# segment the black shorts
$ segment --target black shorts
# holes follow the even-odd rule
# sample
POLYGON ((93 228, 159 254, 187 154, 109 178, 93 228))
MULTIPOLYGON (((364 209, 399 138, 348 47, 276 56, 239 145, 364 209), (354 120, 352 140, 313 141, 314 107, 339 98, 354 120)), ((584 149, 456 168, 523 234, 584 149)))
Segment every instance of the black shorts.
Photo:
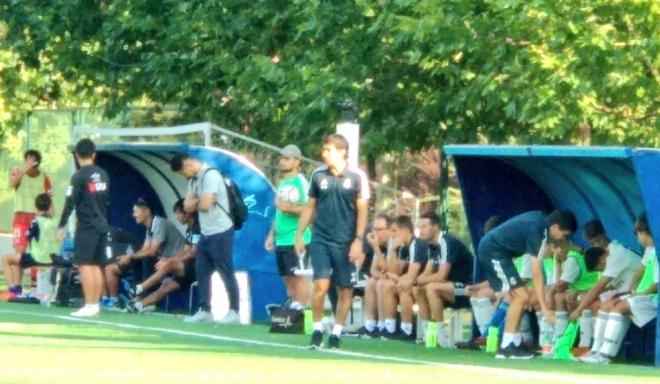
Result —
POLYGON ((525 285, 520 277, 511 258, 510 252, 504 249, 486 236, 482 240, 479 244, 478 251, 478 255, 479 261, 492 289, 496 292, 506 292, 525 285))
POLYGON ((465 292, 465 284, 460 282, 453 282, 454 288, 454 302, 447 302, 446 307, 454 309, 458 309, 469 308, 471 307, 470 298, 465 292))
MULTIPOLYGON (((19 264, 21 268, 28 268, 42 266, 47 266, 51 264, 49 263, 40 263, 36 261, 30 253, 22 253, 20 259, 19 264)), ((51 260, 52 258, 53 254, 52 256, 51 254, 51 260)))
POLYGON ((73 263, 79 265, 96 265, 101 266, 106 264, 108 260, 106 255, 107 239, 107 233, 90 230, 76 230, 74 239, 75 245, 73 263))
POLYGON ((279 276, 296 276, 294 271, 299 268, 299 259, 295 251, 295 246, 277 246, 275 249, 275 253, 279 276))
POLYGON ((355 271, 355 265, 348 260, 350 245, 333 245, 316 241, 312 241, 309 246, 309 252, 311 255, 311 264, 314 271, 314 279, 331 279, 334 285, 341 288, 353 288, 352 276, 355 271))
POLYGON ((184 261, 184 268, 183 275, 174 275, 173 280, 182 288, 186 287, 196 281, 195 262, 195 258, 191 258, 184 261))

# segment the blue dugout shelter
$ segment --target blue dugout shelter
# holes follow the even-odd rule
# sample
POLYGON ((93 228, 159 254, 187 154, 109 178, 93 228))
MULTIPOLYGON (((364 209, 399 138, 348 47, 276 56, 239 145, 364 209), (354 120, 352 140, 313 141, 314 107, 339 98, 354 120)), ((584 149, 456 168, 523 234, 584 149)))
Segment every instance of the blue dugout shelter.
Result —
POLYGON ((247 271, 249 276, 253 320, 267 320, 265 305, 274 302, 281 302, 286 295, 284 286, 277 272, 274 256, 263 248, 264 240, 270 230, 275 211, 274 205, 275 191, 272 185, 261 171, 241 157, 231 152, 208 146, 195 146, 184 144, 117 144, 99 146, 96 163, 108 172, 111 182, 111 205, 109 211, 111 224, 125 229, 140 238, 144 238, 144 228, 136 224, 132 216, 132 206, 139 196, 153 203, 155 211, 179 225, 172 212, 172 207, 177 200, 184 197, 187 189, 187 184, 183 177, 171 171, 169 162, 175 153, 182 152, 187 153, 208 163, 236 182, 240 189, 249 212, 248 219, 240 231, 235 232, 233 256, 235 270, 247 271))
MULTIPOLYGON (((491 215, 499 215, 505 219, 529 210, 542 210, 548 212, 556 208, 569 209, 575 213, 580 229, 590 219, 599 218, 610 236, 635 251, 642 252, 633 232, 634 219, 645 210, 648 214, 651 229, 656 240, 660 239, 660 150, 654 149, 619 147, 520 146, 449 145, 444 147, 444 155, 452 157, 456 168, 470 231, 475 248, 483 235, 482 229, 485 222, 491 215)), ((656 324, 640 330, 632 326, 622 350, 626 357, 641 358, 655 354, 655 365, 660 367, 660 332, 656 331, 660 325, 660 315, 656 324)), ((573 240, 583 246, 587 246, 579 230, 573 240)))

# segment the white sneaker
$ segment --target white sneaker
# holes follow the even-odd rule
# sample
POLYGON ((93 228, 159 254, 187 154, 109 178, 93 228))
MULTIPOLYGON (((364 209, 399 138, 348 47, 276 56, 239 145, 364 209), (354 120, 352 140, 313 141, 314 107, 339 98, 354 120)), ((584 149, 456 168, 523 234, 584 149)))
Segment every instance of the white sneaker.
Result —
POLYGON ((193 323, 212 322, 213 320, 211 313, 201 309, 192 316, 189 316, 185 318, 184 317, 184 322, 189 323, 193 323))
POLYGON ((223 324, 240 324, 240 317, 236 311, 232 310, 230 310, 223 318, 216 320, 216 323, 223 324))
POLYGON ((609 364, 610 360, 609 358, 605 356, 600 353, 594 352, 590 352, 590 353, 584 356, 579 358, 579 361, 586 363, 593 364, 609 364))
POLYGON ((78 310, 71 313, 70 312, 70 316, 75 317, 94 317, 99 315, 100 311, 100 309, 98 305, 84 305, 83 307, 78 310))

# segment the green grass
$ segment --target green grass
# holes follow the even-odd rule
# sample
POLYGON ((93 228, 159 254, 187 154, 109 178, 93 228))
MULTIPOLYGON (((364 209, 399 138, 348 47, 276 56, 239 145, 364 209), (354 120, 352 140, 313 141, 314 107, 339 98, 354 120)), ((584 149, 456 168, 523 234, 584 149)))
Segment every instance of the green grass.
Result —
POLYGON ((596 382, 619 383, 660 383, 660 370, 656 368, 616 364, 609 366, 591 366, 574 363, 538 360, 526 361, 497 361, 491 356, 481 352, 430 349, 405 343, 344 338, 341 353, 309 351, 304 348, 308 341, 308 336, 269 334, 265 325, 239 326, 221 326, 213 324, 183 324, 180 317, 105 313, 89 322, 65 318, 71 309, 4 303, 0 304, 0 383, 133 383, 256 382, 309 383, 366 382, 431 383, 460 381, 464 383, 509 383, 515 379, 540 383, 596 382), (232 339, 212 339, 206 335, 232 339))

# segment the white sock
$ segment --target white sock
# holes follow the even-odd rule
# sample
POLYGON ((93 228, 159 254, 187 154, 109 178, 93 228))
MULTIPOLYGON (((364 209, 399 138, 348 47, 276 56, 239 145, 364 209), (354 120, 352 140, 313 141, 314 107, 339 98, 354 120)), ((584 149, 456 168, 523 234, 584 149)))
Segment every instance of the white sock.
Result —
POLYGON ((554 326, 553 341, 557 340, 561 336, 563 335, 566 330, 568 326, 568 311, 556 311, 555 314, 556 321, 554 326))
POLYGON ((513 336, 513 345, 517 347, 521 345, 523 338, 522 334, 520 333, 514 333, 513 336))
POLYGON ((593 316, 591 310, 583 310, 580 320, 580 334, 579 347, 584 348, 589 348, 594 332, 594 321, 593 316))
POLYGON ((380 320, 378 321, 376 326, 379 331, 383 331, 385 329, 385 325, 384 321, 380 321, 380 320))
POLYGON ((370 332, 372 332, 375 330, 376 326, 376 321, 371 319, 365 319, 365 329, 370 332))
POLYGON ((552 345, 553 325, 546 321, 541 311, 537 311, 536 314, 538 324, 539 332, 539 343, 541 347, 545 346, 547 347, 552 345))
POLYGON ((100 308, 98 303, 94 303, 96 304, 86 304, 86 306, 93 310, 98 311, 99 309, 100 308))
POLYGON ((599 352, 599 351, 602 346, 604 336, 605 328, 608 318, 608 312, 600 311, 599 310, 594 329, 593 340, 593 345, 591 351, 595 353, 599 352))
POLYGON ((108 296, 104 295, 103 295, 101 299, 102 301, 107 300, 108 300, 108 296))
POLYGON ((293 300, 290 305, 290 308, 296 310, 303 310, 304 308, 301 303, 295 300, 293 300))
POLYGON ((531 343, 533 342, 533 335, 530 322, 530 316, 531 314, 525 311, 522 315, 520 329, 521 327, 522 340, 531 343))
POLYGON ((484 335, 487 329, 488 325, 492 318, 496 310, 496 309, 492 302, 487 298, 471 298, 470 300, 475 320, 482 336, 484 335))
POLYGON ((420 320, 418 329, 417 330, 417 339, 420 340, 425 340, 429 321, 427 320, 420 320))
POLYGON ((143 288, 142 284, 137 284, 136 287, 136 291, 135 289, 136 295, 142 294, 141 293, 143 292, 143 288))
POLYGON ((136 301, 134 305, 136 309, 140 312, 143 310, 143 303, 139 301, 136 301))
POLYGON ((401 330, 407 335, 411 335, 412 333, 413 328, 412 323, 403 323, 402 321, 401 326, 401 330))
POLYGON ((314 331, 318 331, 323 332, 323 323, 321 322, 314 322, 313 329, 314 331))
POLYGON ((331 334, 336 336, 340 336, 341 334, 342 328, 343 330, 343 325, 338 324, 334 324, 331 334))
POLYGON ((385 319, 384 326, 385 324, 385 329, 388 333, 392 333, 396 332, 396 320, 394 319, 385 319))
POLYGON ((630 323, 630 318, 619 313, 610 313, 605 329, 603 346, 600 349, 600 353, 612 358, 618 354, 622 342, 628 330, 630 323))
POLYGON ((445 332, 445 324, 441 322, 437 322, 437 343, 440 347, 444 348, 448 348, 449 346, 449 342, 447 336, 445 332))
POLYGON ((514 336, 512 333, 504 332, 502 339, 501 346, 502 348, 506 348, 507 347, 514 342, 514 336))

